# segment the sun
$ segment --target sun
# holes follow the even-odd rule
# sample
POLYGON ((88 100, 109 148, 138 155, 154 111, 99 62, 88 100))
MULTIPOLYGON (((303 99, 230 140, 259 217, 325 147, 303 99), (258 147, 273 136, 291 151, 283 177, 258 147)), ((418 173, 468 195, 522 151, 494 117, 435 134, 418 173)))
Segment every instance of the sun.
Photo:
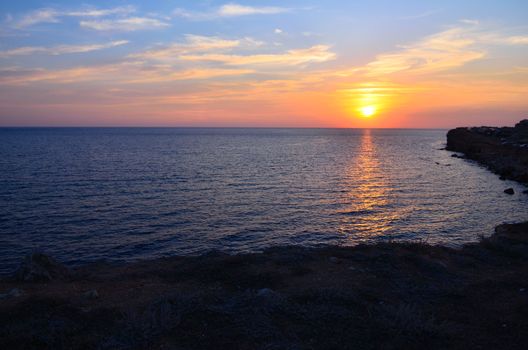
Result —
POLYGON ((362 116, 366 118, 368 118, 372 116, 377 113, 377 109, 375 106, 369 105, 371 106, 365 106, 360 108, 359 110, 362 116))

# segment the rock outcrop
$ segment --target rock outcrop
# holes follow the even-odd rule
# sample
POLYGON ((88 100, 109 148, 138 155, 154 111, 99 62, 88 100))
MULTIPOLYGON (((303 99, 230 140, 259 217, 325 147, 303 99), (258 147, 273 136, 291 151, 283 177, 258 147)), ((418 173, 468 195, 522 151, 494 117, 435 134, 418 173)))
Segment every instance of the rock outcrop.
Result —
POLYGON ((69 269, 64 266, 51 257, 44 254, 35 252, 26 256, 18 270, 16 271, 14 276, 16 280, 28 282, 44 282, 68 277, 70 273, 69 269))
POLYGON ((504 178, 526 183, 528 183, 528 120, 523 120, 514 127, 489 127, 457 128, 449 131, 447 135, 447 150, 457 152, 464 153, 466 158, 476 160, 504 178))

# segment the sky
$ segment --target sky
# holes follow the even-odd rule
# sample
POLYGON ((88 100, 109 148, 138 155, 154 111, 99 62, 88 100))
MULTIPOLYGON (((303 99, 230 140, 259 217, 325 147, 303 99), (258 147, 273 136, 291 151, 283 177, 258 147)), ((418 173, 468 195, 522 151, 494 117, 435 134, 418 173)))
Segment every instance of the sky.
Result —
POLYGON ((528 2, 524 0, 478 1, 388 1, 287 0, 277 1, 90 1, 7 1, 0 2, 0 126, 179 126, 202 127, 321 127, 446 128, 471 125, 511 125, 528 116, 528 2))

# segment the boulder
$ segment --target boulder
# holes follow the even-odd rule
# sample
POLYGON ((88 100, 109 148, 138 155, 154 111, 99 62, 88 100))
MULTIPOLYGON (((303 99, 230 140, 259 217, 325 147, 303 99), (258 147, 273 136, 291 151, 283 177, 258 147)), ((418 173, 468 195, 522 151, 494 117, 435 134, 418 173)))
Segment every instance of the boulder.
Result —
POLYGON ((515 129, 519 130, 520 131, 528 131, 528 119, 523 119, 525 120, 522 120, 515 125, 515 129))
POLYGON ((15 279, 19 281, 32 282, 43 282, 64 278, 70 275, 70 270, 51 257, 42 253, 35 252, 26 256, 19 268, 15 273, 15 279))
POLYGON ((89 290, 83 293, 83 297, 84 297, 88 299, 97 299, 99 296, 98 291, 94 289, 90 290, 89 290))
POLYGON ((513 188, 509 188, 505 190, 504 189, 504 193, 511 195, 513 195, 515 192, 513 188))
POLYGON ((272 297, 276 295, 277 293, 271 289, 267 288, 264 288, 257 290, 257 296, 259 297, 263 297, 267 298, 268 297, 272 297))
POLYGON ((341 260, 338 258, 333 256, 329 258, 329 261, 333 263, 337 264, 341 263, 341 260))
POLYGON ((0 301, 1 299, 16 298, 22 296, 23 292, 23 291, 17 288, 14 288, 9 291, 10 292, 0 294, 0 301))

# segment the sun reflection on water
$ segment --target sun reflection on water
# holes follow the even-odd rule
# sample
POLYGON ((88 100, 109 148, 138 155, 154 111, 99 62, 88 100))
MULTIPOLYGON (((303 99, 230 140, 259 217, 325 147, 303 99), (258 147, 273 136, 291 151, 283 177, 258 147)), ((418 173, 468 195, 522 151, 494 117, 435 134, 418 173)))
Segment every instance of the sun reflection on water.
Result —
POLYGON ((346 195, 349 204, 343 212, 343 219, 338 231, 344 234, 353 233, 356 235, 368 235, 371 237, 363 237, 367 240, 376 236, 381 236, 387 231, 391 229, 392 222, 398 219, 400 215, 391 201, 391 189, 387 175, 382 170, 376 146, 372 139, 372 133, 370 129, 365 129, 361 138, 361 143, 358 150, 358 154, 347 169, 347 182, 351 187, 346 195))

